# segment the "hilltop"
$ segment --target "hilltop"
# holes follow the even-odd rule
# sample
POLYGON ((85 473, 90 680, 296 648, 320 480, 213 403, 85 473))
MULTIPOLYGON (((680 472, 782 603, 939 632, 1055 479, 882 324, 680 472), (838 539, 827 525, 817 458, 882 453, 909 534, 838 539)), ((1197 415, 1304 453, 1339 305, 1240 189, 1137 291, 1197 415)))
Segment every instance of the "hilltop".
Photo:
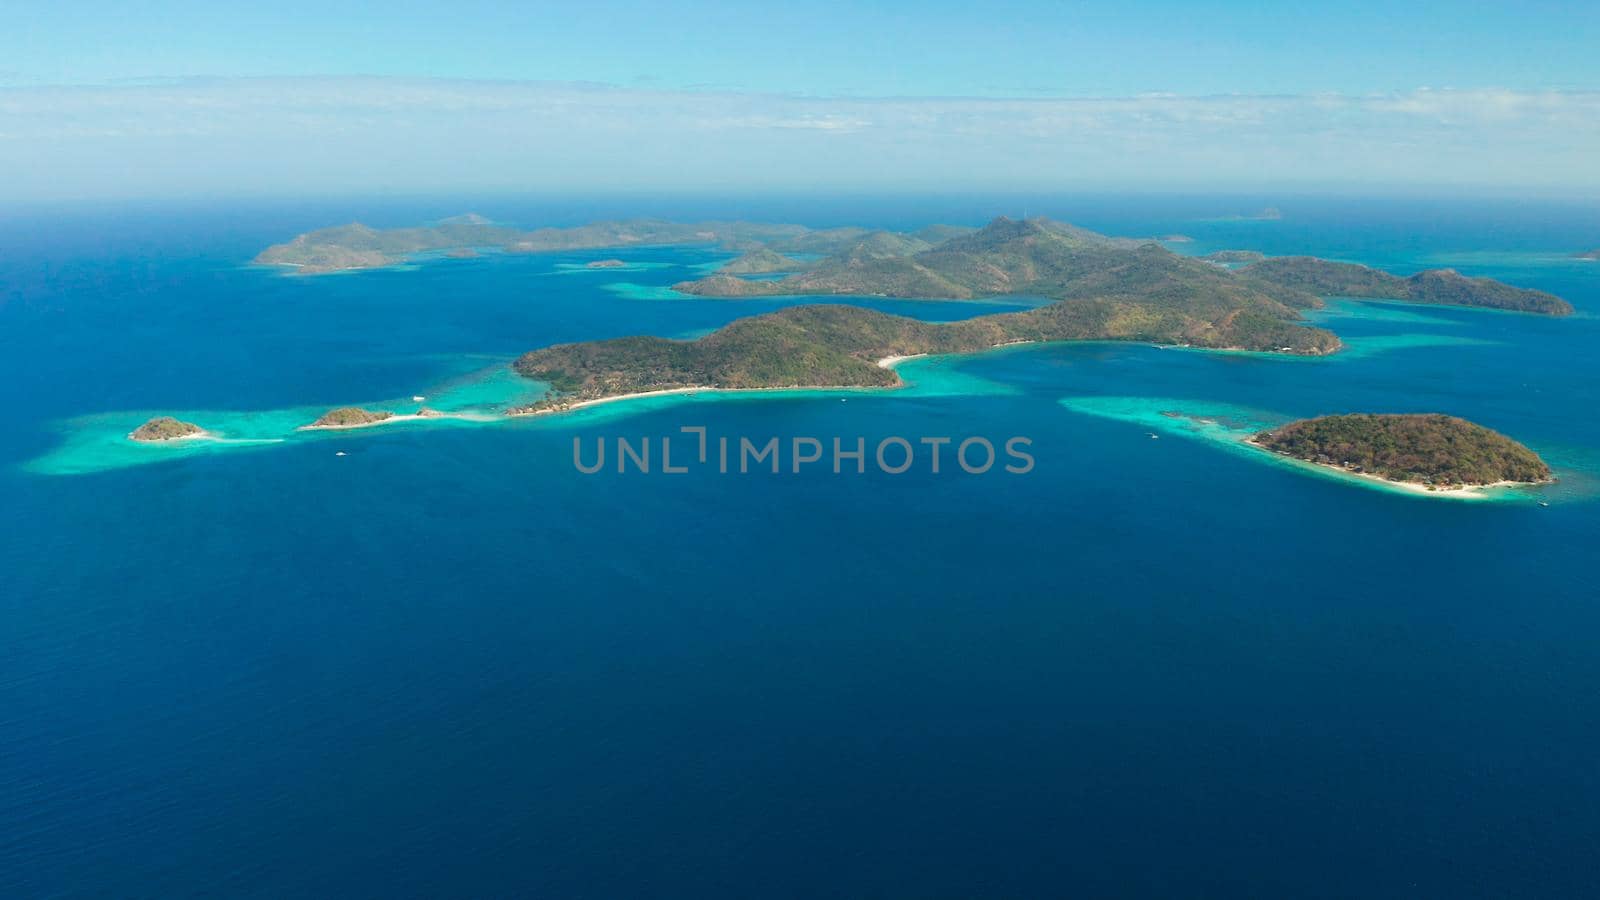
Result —
POLYGON ((760 274, 797 271, 807 267, 806 263, 790 258, 770 249, 763 248, 749 251, 722 266, 717 272, 731 275, 760 274))
POLYGON ((1264 258, 1244 251, 1223 252, 1204 259, 1177 255, 1150 241, 1105 236, 1080 227, 1044 219, 1013 220, 1002 216, 978 231, 955 236, 925 250, 903 255, 840 254, 821 260, 803 272, 779 280, 749 281, 720 275, 674 285, 674 290, 702 296, 735 297, 782 295, 864 295, 957 299, 1018 294, 1064 299, 1118 297, 1160 302, 1177 291, 1188 292, 1188 306, 1246 305, 1276 307, 1278 313, 1317 306, 1324 295, 1481 307, 1554 315, 1571 313, 1570 305, 1553 295, 1462 275, 1452 270, 1430 270, 1405 278, 1364 266, 1305 257, 1264 258), (1252 262, 1232 272, 1209 262, 1252 262))

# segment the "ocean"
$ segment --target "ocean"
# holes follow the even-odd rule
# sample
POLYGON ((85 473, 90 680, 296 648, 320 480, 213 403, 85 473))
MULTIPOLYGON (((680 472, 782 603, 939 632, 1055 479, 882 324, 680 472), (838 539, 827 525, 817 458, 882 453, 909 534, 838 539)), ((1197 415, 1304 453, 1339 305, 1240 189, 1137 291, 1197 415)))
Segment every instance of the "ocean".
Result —
MULTIPOLYGON (((0 896, 915 896, 1577 896, 1600 892, 1592 848, 1600 843, 1600 578, 1592 562, 1600 525, 1600 266, 1570 256, 1600 244, 1600 208, 1549 202, 1412 198, 1062 196, 1019 198, 416 198, 15 212, 0 220, 0 528, 0 896), (528 226, 644 214, 906 227, 1029 212, 1124 236, 1187 234, 1178 252, 1242 249, 1320 255, 1409 272, 1441 265, 1559 294, 1579 308, 1570 319, 1338 300, 1313 317, 1346 338, 1347 352, 1319 360, 1102 343, 1050 345, 901 363, 907 390, 648 398, 533 420, 411 423, 337 434, 294 431, 323 408, 354 403, 405 409, 420 394, 447 411, 511 403, 529 389, 504 368, 520 352, 553 343, 634 334, 686 337, 800 300, 677 299, 663 289, 729 257, 706 248, 644 248, 425 262, 405 269, 298 279, 247 264, 263 246, 329 224, 410 225, 469 210, 528 226), (1240 448, 1228 435, 1302 416, 1351 411, 1452 413, 1508 433, 1553 463, 1557 485, 1480 502, 1416 496, 1319 474, 1240 448), (734 438, 1028 438, 1032 471, 789 472, 579 473, 572 442, 667 437, 687 426, 734 438), (136 448, 119 436, 158 412, 209 424, 241 443, 136 448), (630 267, 587 271, 584 262, 616 257, 630 267), (1272 204, 1282 219, 1240 219, 1272 204)), ((1027 303, 846 300, 925 319, 954 320, 1027 303)))

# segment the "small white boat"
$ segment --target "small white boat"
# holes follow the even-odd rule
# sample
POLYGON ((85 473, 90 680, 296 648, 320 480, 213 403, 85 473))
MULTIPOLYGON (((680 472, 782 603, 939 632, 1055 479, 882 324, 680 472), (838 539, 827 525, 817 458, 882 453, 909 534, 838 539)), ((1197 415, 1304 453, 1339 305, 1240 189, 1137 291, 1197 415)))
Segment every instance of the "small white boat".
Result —
POLYGON ((425 396, 419 395, 413 395, 411 399, 413 402, 417 402, 419 403, 425 401, 425 396))
POLYGON ((344 457, 347 455, 345 451, 337 451, 335 455, 338 457, 344 457))

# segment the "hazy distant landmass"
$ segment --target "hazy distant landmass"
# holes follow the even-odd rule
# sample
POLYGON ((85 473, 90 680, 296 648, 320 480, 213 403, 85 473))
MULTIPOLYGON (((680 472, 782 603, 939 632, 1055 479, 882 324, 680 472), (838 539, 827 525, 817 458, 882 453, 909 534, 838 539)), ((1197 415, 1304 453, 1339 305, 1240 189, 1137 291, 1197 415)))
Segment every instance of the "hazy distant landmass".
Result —
POLYGON ((301 275, 394 266, 415 254, 491 247, 512 254, 660 245, 705 244, 736 252, 767 250, 777 253, 839 254, 848 252, 864 257, 901 255, 926 249, 938 242, 975 229, 944 225, 929 226, 912 235, 855 227, 816 230, 801 225, 719 221, 679 223, 650 219, 600 222, 566 228, 543 228, 527 231, 493 223, 481 216, 469 213, 422 227, 376 229, 357 223, 312 231, 261 251, 254 263, 292 267, 301 275))
POLYGON ((1600 248, 1590 250, 1576 254, 1576 258, 1590 260, 1600 260, 1600 248))
POLYGON ((1321 296, 1342 296, 1493 308, 1557 315, 1571 313, 1570 305, 1554 296, 1485 279, 1466 278, 1451 270, 1431 270, 1404 278, 1364 266, 1305 257, 1266 258, 1253 251, 1223 251, 1206 258, 1213 262, 1254 262, 1236 273, 1222 272, 1195 259, 1172 254, 1150 241, 1109 237, 1074 226, 1042 219, 1014 220, 1000 218, 982 230, 953 238, 926 250, 906 255, 867 255, 854 250, 820 260, 805 271, 779 280, 755 281, 718 275, 674 285, 675 290, 703 296, 738 297, 777 295, 878 295, 896 297, 962 299, 1019 294, 1065 299, 1117 297, 1150 299, 1180 287, 1197 293, 1264 294, 1280 306, 1293 309, 1319 306, 1321 296))
POLYGON ((1254 214, 1246 215, 1233 215, 1221 217, 1220 221, 1275 221, 1283 218, 1282 212, 1278 208, 1269 206, 1254 214))
POLYGON ((1256 435, 1251 442, 1269 450, 1345 471, 1435 489, 1515 483, 1541 483, 1551 480, 1551 468, 1529 448, 1495 431, 1459 418, 1437 414, 1415 415, 1352 414, 1321 417, 1295 422, 1256 435))

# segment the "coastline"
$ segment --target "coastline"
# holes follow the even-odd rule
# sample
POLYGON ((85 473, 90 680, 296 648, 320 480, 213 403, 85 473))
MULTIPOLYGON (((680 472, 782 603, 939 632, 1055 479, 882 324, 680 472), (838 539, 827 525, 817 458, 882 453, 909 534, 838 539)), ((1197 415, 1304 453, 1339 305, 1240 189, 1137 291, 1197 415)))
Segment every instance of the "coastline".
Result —
MULTIPOLYGON (((525 410, 509 410, 506 417, 524 417, 569 412, 588 407, 634 399, 705 392, 747 394, 811 390, 830 391, 890 391, 906 387, 908 383, 902 380, 895 384, 883 386, 867 385, 796 385, 744 388, 729 388, 705 386, 688 386, 612 395, 579 401, 564 405, 525 410)), ((876 361, 878 367, 892 370, 901 362, 926 357, 932 354, 923 353, 885 357, 876 361)), ((367 425, 353 426, 321 426, 326 427, 367 427, 367 425)))
POLYGON ((930 354, 924 353, 904 355, 891 355, 878 360, 876 364, 879 368, 893 369, 898 363, 909 360, 928 356, 930 354))
POLYGON ((1488 499, 1490 491, 1519 487, 1534 487, 1555 482, 1554 478, 1544 482, 1500 481, 1488 484, 1439 487, 1413 481, 1399 481, 1368 473, 1352 471, 1339 466, 1312 461, 1275 451, 1256 442, 1254 435, 1241 439, 1240 443, 1262 453, 1269 454, 1273 457, 1324 472, 1425 496, 1470 500, 1488 499))
POLYGON ((202 430, 195 433, 157 440, 147 440, 135 438, 132 431, 126 435, 127 440, 140 445, 158 445, 172 444, 186 441, 207 440, 214 440, 219 441, 223 439, 218 435, 206 430, 202 430))
POLYGON ((401 422, 449 419, 468 421, 494 421, 495 417, 483 414, 467 413, 449 413, 441 412, 429 415, 407 414, 396 414, 376 421, 337 425, 325 425, 309 424, 296 427, 295 431, 334 431, 370 428, 401 422))

